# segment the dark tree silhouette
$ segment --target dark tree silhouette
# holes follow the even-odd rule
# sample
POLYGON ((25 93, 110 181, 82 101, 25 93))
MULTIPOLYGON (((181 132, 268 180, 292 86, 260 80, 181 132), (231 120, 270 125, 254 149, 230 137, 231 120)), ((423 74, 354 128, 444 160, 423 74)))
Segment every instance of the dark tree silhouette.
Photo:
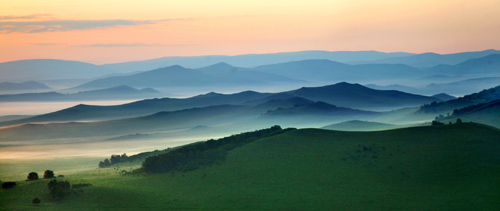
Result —
POLYGON ((37 197, 36 197, 32 200, 32 204, 36 206, 39 206, 37 205, 41 203, 41 200, 37 197))
POLYGON ((29 173, 27 177, 28 181, 31 181, 39 179, 38 174, 36 172, 33 172, 29 173))
POLYGON ((457 124, 461 124, 462 122, 463 121, 459 118, 457 118, 456 123, 457 124))
POLYGON ((443 125, 445 124, 438 121, 432 121, 432 124, 430 125, 435 126, 439 125, 443 125))
POLYGON ((44 174, 43 178, 46 179, 50 179, 55 177, 54 174, 55 173, 51 170, 46 170, 44 173, 44 174))
POLYGON ((65 197, 65 195, 69 194, 71 185, 70 184, 68 181, 64 181, 51 180, 47 185, 49 190, 49 194, 54 198, 57 200, 59 200, 65 197))
POLYGON ((111 166, 111 161, 110 163, 109 159, 105 159, 104 162, 104 166, 107 167, 111 166))
POLYGON ((14 187, 16 184, 16 182, 4 182, 2 185, 2 189, 5 189, 14 187))

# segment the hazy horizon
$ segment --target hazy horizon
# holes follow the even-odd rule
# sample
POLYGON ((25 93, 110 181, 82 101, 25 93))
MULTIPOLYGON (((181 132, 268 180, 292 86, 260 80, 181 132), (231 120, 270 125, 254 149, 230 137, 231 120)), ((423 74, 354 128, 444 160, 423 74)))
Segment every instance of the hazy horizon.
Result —
POLYGON ((170 1, 142 2, 127 0, 114 3, 109 1, 62 2, 53 0, 41 2, 30 0, 7 0, 2 2, 0 21, 0 62, 28 59, 52 59, 73 60, 99 64, 134 61, 171 56, 229 55, 255 54, 312 50, 341 51, 362 51, 375 50, 383 52, 407 52, 418 53, 433 52, 443 54, 491 49, 500 49, 500 44, 497 40, 500 33, 494 26, 498 25, 500 2, 494 0, 474 1, 459 0, 439 2, 425 2, 414 0, 401 2, 388 0, 374 2, 369 0, 347 1, 328 1, 322 0, 306 1, 211 1, 191 0, 179 2, 170 1))

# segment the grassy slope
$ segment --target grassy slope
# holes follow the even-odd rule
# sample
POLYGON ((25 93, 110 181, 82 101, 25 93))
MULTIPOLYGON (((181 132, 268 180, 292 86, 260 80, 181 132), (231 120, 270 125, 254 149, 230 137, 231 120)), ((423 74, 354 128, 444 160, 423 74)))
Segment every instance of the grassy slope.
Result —
POLYGON ((500 210, 500 189, 500 154, 500 130, 476 124, 463 124, 428 127, 420 127, 378 132, 345 132, 311 129, 297 130, 277 136, 259 140, 230 152, 225 163, 186 173, 177 172, 144 176, 118 176, 115 169, 86 171, 65 177, 72 183, 93 183, 92 187, 84 188, 83 193, 74 194, 58 203, 49 199, 45 181, 23 182, 14 189, 0 191, 0 209, 23 210, 33 206, 29 203, 36 195, 43 201, 38 208, 55 209, 116 209, 120 208, 135 209, 149 209, 254 210, 461 210, 500 210))
POLYGON ((322 129, 338 130, 345 131, 373 131, 384 130, 395 129, 402 126, 395 125, 368 121, 353 120, 351 121, 347 121, 334 124, 332 124, 322 127, 322 129))

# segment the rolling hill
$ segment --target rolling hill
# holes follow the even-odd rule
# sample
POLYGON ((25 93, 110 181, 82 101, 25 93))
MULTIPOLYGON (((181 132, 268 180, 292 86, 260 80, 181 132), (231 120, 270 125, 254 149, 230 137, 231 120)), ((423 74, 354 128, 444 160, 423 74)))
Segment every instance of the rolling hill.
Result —
POLYGON ((454 110, 451 116, 440 119, 438 121, 446 122, 450 121, 451 122, 455 122, 459 117, 463 121, 469 122, 470 121, 490 125, 495 127, 500 128, 500 100, 493 100, 495 101, 468 106, 460 109, 454 110))
POLYGON ((115 168, 81 171, 68 174, 63 178, 73 184, 85 182, 93 185, 58 202, 49 198, 45 180, 29 182, 20 181, 18 187, 0 191, 0 201, 8 210, 25 209, 34 197, 40 197, 45 208, 66 210, 76 207, 83 209, 112 209, 119 208, 164 210, 173 209, 184 210, 191 209, 214 210, 449 210, 499 210, 500 192, 495 184, 499 184, 500 158, 497 153, 500 149, 500 130, 477 124, 454 124, 450 125, 418 127, 375 132, 348 132, 313 129, 300 129, 257 140, 229 151, 221 163, 185 172, 176 171, 164 173, 135 176, 121 176, 115 168))
POLYGON ((352 65, 324 59, 325 60, 304 60, 260 66, 253 68, 253 70, 263 72, 290 77, 290 78, 306 80, 310 82, 325 82, 329 83, 343 81, 367 82, 380 81, 388 81, 392 79, 406 79, 418 77, 423 77, 422 72, 418 69, 405 65, 395 64, 370 64, 352 65))
POLYGON ((33 81, 26 81, 28 82, 18 83, 4 82, 0 83, 0 93, 3 94, 11 94, 31 92, 42 92, 47 91, 52 89, 46 85, 45 84, 33 81))
POLYGON ((322 101, 339 106, 345 107, 362 109, 379 108, 390 108, 414 106, 432 102, 433 101, 441 101, 435 98, 418 95, 410 94, 398 91, 390 90, 379 90, 371 89, 361 85, 344 82, 321 87, 305 87, 295 90, 286 93, 316 101, 322 101))
POLYGON ((342 122, 338 123, 329 125, 322 127, 322 129, 336 130, 341 131, 371 131, 386 130, 393 129, 401 127, 397 125, 383 123, 366 121, 354 120, 351 121, 342 122))
POLYGON ((0 126, 4 126, 32 122, 65 121, 98 120, 102 120, 118 118, 126 118, 151 114, 163 111, 172 111, 191 108, 226 104, 239 105, 259 105, 274 100, 285 100, 291 98, 305 98, 301 101, 320 101, 337 106, 358 109, 379 109, 398 108, 419 105, 439 100, 434 98, 410 94, 397 91, 380 91, 367 88, 358 84, 340 83, 332 85, 321 87, 304 88, 280 93, 263 93, 248 91, 232 94, 227 94, 209 93, 189 98, 180 99, 174 98, 151 99, 139 101, 127 104, 114 106, 102 106, 80 105, 74 107, 51 113, 29 118, 5 122, 0 122, 0 126))
POLYGON ((480 58, 494 54, 499 54, 500 51, 494 50, 484 50, 486 51, 471 52, 467 52, 451 54, 445 54, 427 53, 390 58, 373 61, 367 61, 362 63, 392 64, 404 64, 415 67, 422 68, 431 67, 442 64, 445 65, 455 65, 466 61, 472 59, 480 58))
POLYGON ((71 94, 62 94, 58 92, 29 93, 19 94, 14 94, 0 95, 0 102, 18 102, 35 101, 40 102, 63 101, 69 101, 92 100, 99 100, 132 99, 138 99, 152 97, 156 97, 161 95, 161 93, 153 89, 149 88, 145 88, 140 90, 127 86, 118 86, 105 89, 101 89, 82 92, 71 94))
MULTIPOLYGON (((319 124, 342 121, 346 119, 371 117, 378 113, 339 107, 321 102, 314 102, 299 98, 292 98, 285 100, 274 100, 258 105, 217 105, 185 109, 173 111, 165 111, 143 116, 129 118, 92 122, 69 122, 82 115, 76 108, 64 110, 56 113, 33 117, 26 119, 9 121, 9 125, 20 124, 13 126, 0 128, 0 141, 33 140, 56 138, 94 137, 99 136, 119 136, 138 133, 149 133, 190 129, 201 125, 211 127, 227 125, 228 131, 239 130, 250 130, 261 125, 283 123, 287 125, 306 126, 312 123, 319 124), (40 124, 28 123, 24 122, 43 122, 40 124), (71 116, 73 119, 64 119, 71 116)), ((93 115, 107 113, 102 111, 93 115)))
POLYGON ((426 69, 427 71, 440 74, 459 75, 478 75, 483 77, 488 76, 499 76, 498 72, 500 69, 500 54, 492 54, 487 56, 468 60, 458 64, 454 65, 437 65, 433 67, 426 69))
POLYGON ((500 86, 496 86, 496 87, 484 90, 477 93, 470 94, 468 95, 447 101, 428 104, 422 106, 418 112, 425 113, 437 113, 435 114, 442 113, 440 114, 447 113, 451 113, 453 110, 462 108, 468 106, 474 105, 482 103, 485 103, 500 99, 500 86))
POLYGON ((0 78, 4 81, 14 82, 12 81, 44 80, 65 79, 86 79, 98 77, 120 71, 109 69, 104 67, 82 62, 60 60, 44 59, 36 59, 32 60, 24 60, 0 63, 0 78))
POLYGON ((424 89, 428 92, 436 93, 439 92, 444 92, 457 95, 465 95, 469 94, 500 85, 500 77, 482 77, 480 78, 474 78, 446 83, 434 83, 427 85, 424 89))
POLYGON ((170 87, 188 87, 191 89, 203 87, 210 89, 225 87, 253 86, 266 84, 271 85, 282 83, 290 83, 301 82, 299 80, 277 75, 255 71, 240 70, 237 68, 231 68, 235 71, 224 71, 227 66, 216 65, 199 69, 191 69, 176 65, 135 74, 127 76, 118 76, 105 78, 94 80, 71 89, 73 90, 86 90, 98 88, 105 88, 111 86, 125 85, 142 88, 145 87, 159 88, 170 87))

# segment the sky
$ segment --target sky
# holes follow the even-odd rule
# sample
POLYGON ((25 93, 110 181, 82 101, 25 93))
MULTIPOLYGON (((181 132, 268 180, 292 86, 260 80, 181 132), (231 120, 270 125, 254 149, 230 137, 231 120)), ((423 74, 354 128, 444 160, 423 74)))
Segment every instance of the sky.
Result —
POLYGON ((385 52, 408 52, 415 53, 434 52, 443 54, 500 48, 500 0, 494 0, 290 0, 143 0, 0 0, 0 62, 28 59, 58 59, 79 61, 101 64, 143 60, 169 56, 231 55, 284 52, 308 50, 347 51, 375 50, 385 52))

